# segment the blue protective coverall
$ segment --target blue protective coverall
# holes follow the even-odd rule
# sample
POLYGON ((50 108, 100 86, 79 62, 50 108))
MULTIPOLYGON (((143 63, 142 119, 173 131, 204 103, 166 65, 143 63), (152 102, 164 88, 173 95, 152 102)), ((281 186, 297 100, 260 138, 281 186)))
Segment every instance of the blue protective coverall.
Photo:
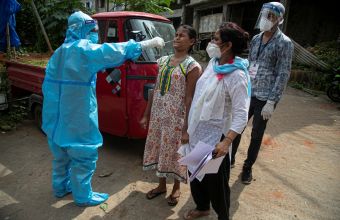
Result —
POLYGON ((134 60, 138 58, 142 52, 142 48, 140 44, 132 40, 122 43, 111 43, 97 44, 98 38, 98 33, 90 31, 97 28, 96 22, 89 16, 80 11, 72 14, 68 20, 68 27, 65 41, 55 52, 48 63, 42 89, 44 98, 43 105, 43 123, 42 128, 48 138, 48 143, 51 151, 54 157, 53 164, 52 184, 54 193, 56 197, 62 197, 72 192, 75 203, 81 206, 88 206, 100 204, 108 198, 107 194, 93 192, 91 186, 91 180, 96 167, 96 163, 98 156, 97 148, 101 146, 103 142, 102 137, 98 128, 98 118, 96 94, 96 76, 97 72, 106 68, 110 68, 119 66, 129 59, 134 60))

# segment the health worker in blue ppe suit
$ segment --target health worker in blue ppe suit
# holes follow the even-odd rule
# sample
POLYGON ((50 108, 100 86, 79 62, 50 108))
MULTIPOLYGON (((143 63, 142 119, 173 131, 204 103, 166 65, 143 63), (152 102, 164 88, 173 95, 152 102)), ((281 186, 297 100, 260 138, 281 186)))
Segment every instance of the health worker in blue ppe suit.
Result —
POLYGON ((108 194, 95 192, 92 191, 91 180, 96 167, 98 156, 97 148, 101 146, 103 142, 98 126, 98 118, 96 94, 96 76, 97 72, 106 68, 118 67, 127 60, 136 60, 141 54, 143 48, 156 47, 164 47, 164 40, 158 37, 140 42, 132 40, 122 43, 110 43, 98 44, 98 28, 96 22, 88 15, 78 10, 69 17, 65 41, 54 53, 48 63, 43 84, 43 123, 42 128, 47 136, 50 149, 54 157, 53 162, 52 185, 55 196, 60 198, 72 192, 75 203, 79 206, 92 206, 100 204, 108 199, 108 194))

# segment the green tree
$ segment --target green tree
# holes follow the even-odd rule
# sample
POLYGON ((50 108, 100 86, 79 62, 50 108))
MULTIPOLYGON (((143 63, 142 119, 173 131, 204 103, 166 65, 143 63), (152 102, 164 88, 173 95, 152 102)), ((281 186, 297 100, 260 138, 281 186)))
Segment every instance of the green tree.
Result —
MULTIPOLYGON (((77 10, 81 10, 90 15, 94 13, 93 11, 88 11, 81 0, 34 0, 37 9, 50 41, 53 49, 55 49, 60 46, 64 40, 67 26, 67 20, 70 14, 77 10)), ((17 27, 16 29, 22 42, 23 46, 30 47, 30 49, 39 52, 46 52, 48 49, 40 27, 36 18, 33 13, 33 10, 30 3, 31 0, 20 1, 22 8, 16 16, 17 22, 17 27)), ((175 0, 109 0, 116 5, 122 5, 124 10, 148 12, 151 13, 158 14, 165 11, 170 11, 171 13, 170 4, 175 0)))
POLYGON ((110 1, 112 2, 116 5, 123 6, 123 10, 134 11, 149 12, 147 13, 159 14, 166 11, 172 12, 173 11, 169 8, 171 3, 175 1, 176 0, 114 0, 110 1))
MULTIPOLYGON (((87 13, 91 14, 84 6, 81 0, 34 0, 37 9, 50 40, 52 45, 52 48, 55 49, 64 41, 67 24, 67 19, 71 13, 77 10, 81 10, 87 13)), ((26 0, 21 2, 22 8, 20 12, 16 14, 17 23, 17 27, 16 29, 22 42, 24 46, 30 46, 34 50, 38 52, 47 52, 47 46, 40 28, 36 17, 34 16, 32 6, 31 8, 30 0, 26 0)))

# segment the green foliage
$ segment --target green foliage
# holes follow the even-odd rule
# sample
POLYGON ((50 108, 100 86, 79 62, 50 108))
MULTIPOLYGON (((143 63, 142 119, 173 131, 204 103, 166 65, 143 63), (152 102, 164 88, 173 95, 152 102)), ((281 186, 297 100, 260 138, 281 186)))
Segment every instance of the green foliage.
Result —
POLYGON ((304 87, 304 85, 298 82, 290 82, 289 85, 290 86, 293 88, 299 89, 303 89, 304 87))
POLYGON ((7 93, 8 91, 8 87, 9 89, 8 83, 6 71, 6 69, 0 62, 0 93, 7 93))
POLYGON ((317 44, 313 47, 312 48, 308 48, 308 50, 318 57, 321 60, 332 66, 335 69, 340 68, 340 43, 336 41, 331 41, 327 42, 322 42, 317 44))
POLYGON ((30 59, 25 60, 21 59, 20 62, 23 63, 32 65, 36 66, 45 67, 47 66, 48 61, 47 59, 43 60, 44 59, 38 60, 34 60, 36 59, 28 60, 30 59))
POLYGON ((28 112, 29 112, 27 107, 28 105, 27 101, 22 101, 12 105, 11 106, 9 111, 4 111, 0 112, 0 130, 4 131, 8 131, 16 128, 17 124, 18 124, 24 120, 28 116, 28 112))
MULTIPOLYGON (((64 40, 67 26, 67 20, 70 14, 77 10, 81 10, 86 13, 91 13, 85 10, 84 5, 81 0, 70 0, 66 1, 60 0, 35 0, 34 2, 36 6, 47 34, 48 35, 53 49, 55 49, 61 45, 64 40)), ((16 15, 17 27, 16 29, 22 42, 24 46, 30 47, 32 51, 39 52, 46 52, 48 49, 40 27, 37 19, 34 15, 31 5, 30 1, 20 2, 22 6, 21 11, 16 15)))
MULTIPOLYGON (((9 109, 0 111, 0 130, 3 131, 8 131, 14 129, 18 123, 19 123, 28 115, 28 111, 27 107, 28 105, 27 101, 19 101, 12 104, 9 104, 9 109)), ((3 66, 0 62, 0 93, 6 93, 8 98, 10 91, 10 87, 9 87, 7 75, 5 66, 3 66)))
MULTIPOLYGON (((334 70, 322 70, 314 68, 309 66, 293 63, 291 74, 290 82, 290 86, 296 88, 305 90, 309 89, 321 91, 325 91, 328 87, 333 79, 334 75, 334 70)), ((321 60, 325 62, 331 66, 335 70, 340 68, 340 44, 336 41, 332 41, 328 42, 322 42, 317 44, 313 47, 307 48, 311 52, 321 60)))
POLYGON ((294 63, 292 67, 290 81, 290 86, 291 86, 298 89, 304 89, 302 90, 308 89, 320 91, 326 91, 326 90, 330 84, 333 78, 333 72, 326 70, 323 71, 315 68, 303 65, 298 65, 294 63))
MULTIPOLYGON (((33 0, 36 6, 52 46, 54 50, 60 46, 63 43, 67 26, 67 19, 71 13, 77 10, 81 10, 85 13, 90 14, 94 13, 89 11, 84 7, 84 3, 80 0, 33 0)), ((30 52, 45 52, 49 50, 47 46, 37 19, 34 15, 30 0, 26 1, 21 1, 22 9, 16 14, 17 25, 16 29, 24 47, 28 47, 30 52)), ((171 2, 175 0, 111 0, 113 3, 125 6, 126 10, 147 12, 157 14, 164 11, 172 11, 169 7, 171 2)))
POLYGON ((169 8, 172 1, 173 2, 176 0, 113 0, 112 2, 115 4, 125 6, 125 10, 134 11, 149 12, 147 13, 159 14, 162 12, 169 11, 167 12, 171 12, 173 11, 169 8))

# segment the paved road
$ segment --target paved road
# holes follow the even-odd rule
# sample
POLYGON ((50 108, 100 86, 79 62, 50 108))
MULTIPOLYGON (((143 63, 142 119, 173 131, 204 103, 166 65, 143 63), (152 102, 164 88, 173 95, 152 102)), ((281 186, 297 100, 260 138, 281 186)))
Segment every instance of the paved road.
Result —
MULTIPOLYGON (((260 219, 271 220, 305 219, 312 220, 334 220, 339 219, 340 213, 340 115, 339 106, 331 102, 325 97, 313 97, 308 94, 294 89, 288 88, 272 119, 269 123, 258 160, 254 167, 253 175, 255 179, 251 185, 245 186, 238 179, 249 141, 249 127, 245 131, 236 160, 236 167, 232 170, 230 184, 232 192, 231 216, 236 220, 260 219)), ((106 211, 99 207, 81 208, 75 206, 70 195, 60 201, 53 197, 50 184, 51 158, 45 138, 35 126, 32 121, 26 121, 14 131, 0 134, 0 219, 132 219, 181 219, 184 211, 192 207, 193 203, 188 186, 183 184, 180 203, 174 208, 167 205, 164 197, 160 197, 150 201, 145 199, 145 193, 158 184, 154 172, 143 172, 141 167, 143 151, 143 141, 136 141, 104 135, 104 146, 100 150, 98 165, 93 181, 93 190, 111 193, 106 211), (101 174, 111 174, 107 177, 101 178, 101 174)), ((206 219, 214 219, 217 217, 213 214, 206 219)), ((170 182, 167 191, 171 191, 170 182)))

